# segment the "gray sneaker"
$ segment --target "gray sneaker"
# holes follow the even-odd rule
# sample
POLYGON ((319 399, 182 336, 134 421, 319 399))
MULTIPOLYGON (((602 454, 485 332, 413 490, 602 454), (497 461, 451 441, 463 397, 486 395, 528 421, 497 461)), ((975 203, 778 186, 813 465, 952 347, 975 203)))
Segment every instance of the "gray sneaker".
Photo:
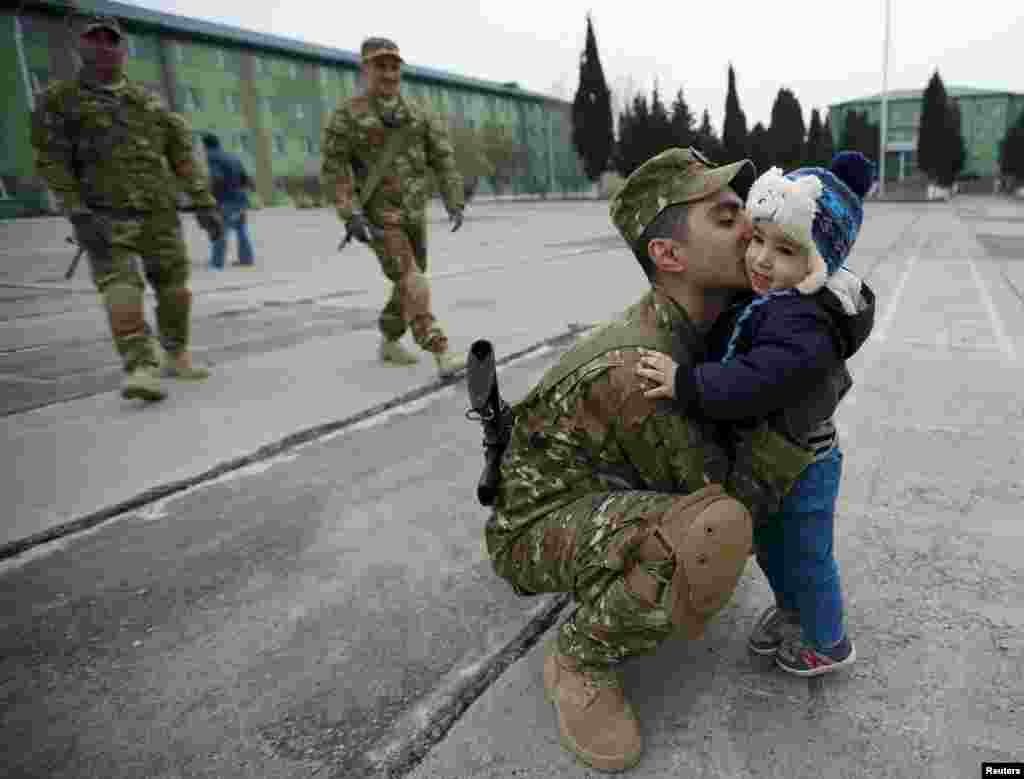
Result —
POLYGON ((782 609, 777 606, 771 606, 764 611, 756 623, 748 641, 748 646, 751 651, 759 655, 766 656, 775 655, 784 641, 790 638, 799 638, 801 629, 798 612, 782 609))

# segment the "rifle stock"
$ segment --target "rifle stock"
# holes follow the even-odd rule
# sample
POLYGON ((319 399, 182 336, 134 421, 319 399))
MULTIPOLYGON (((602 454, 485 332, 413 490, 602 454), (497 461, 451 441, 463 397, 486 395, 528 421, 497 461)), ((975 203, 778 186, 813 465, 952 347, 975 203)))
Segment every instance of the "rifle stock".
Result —
POLYGON ((501 398, 498 386, 494 354, 492 344, 483 338, 471 344, 467 360, 466 378, 470 407, 466 413, 467 418, 480 422, 484 432, 483 440, 485 464, 477 486, 477 497, 482 506, 493 506, 500 480, 500 467, 501 459, 510 438, 513 419, 512 408, 501 398))

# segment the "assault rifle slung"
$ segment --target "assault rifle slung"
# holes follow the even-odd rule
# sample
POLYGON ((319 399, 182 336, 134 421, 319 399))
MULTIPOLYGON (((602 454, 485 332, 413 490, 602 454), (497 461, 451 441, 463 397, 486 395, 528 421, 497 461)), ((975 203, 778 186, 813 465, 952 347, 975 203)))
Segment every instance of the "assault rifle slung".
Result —
POLYGON ((493 347, 489 340, 479 339, 471 345, 467 359, 466 376, 470 407, 466 413, 467 419, 479 422, 485 432, 483 441, 485 465, 477 486, 477 498, 482 506, 493 506, 500 480, 500 467, 501 459, 510 438, 513 421, 512 408, 501 398, 498 387, 493 347))

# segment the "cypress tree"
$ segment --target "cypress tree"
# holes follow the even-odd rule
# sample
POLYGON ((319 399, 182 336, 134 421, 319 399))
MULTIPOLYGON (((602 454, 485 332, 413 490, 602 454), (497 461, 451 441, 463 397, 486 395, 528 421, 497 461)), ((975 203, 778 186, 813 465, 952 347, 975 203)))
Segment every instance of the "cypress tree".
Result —
POLYGON ((948 163, 948 156, 951 150, 949 139, 949 99, 937 69, 929 81, 922 98, 922 106, 917 148, 917 167, 933 181, 946 177, 943 172, 948 163))
POLYGON ((728 85, 723 126, 722 143, 723 162, 727 163, 743 159, 748 156, 747 137, 748 133, 745 115, 740 107, 739 99, 737 94, 735 72, 733 67, 730 63, 728 71, 728 85))
POLYGON ((648 128, 650 156, 653 156, 673 146, 673 137, 669 114, 667 109, 662 99, 656 82, 652 94, 648 128))
POLYGON ((967 156, 965 143, 962 134, 962 124, 960 107, 956 101, 951 99, 948 106, 947 117, 947 145, 948 151, 946 168, 943 172, 944 174, 939 182, 941 186, 950 187, 962 171, 966 163, 967 156))
POLYGON ((722 144, 711 123, 709 112, 706 108, 703 112, 701 122, 696 132, 693 145, 708 159, 715 162, 721 162, 724 156, 722 144))
POLYGON ((801 108, 797 99, 791 90, 782 87, 779 91, 771 111, 771 122, 769 130, 772 150, 774 154, 774 162, 786 172, 800 166, 804 159, 806 129, 801 108))
POLYGON ((999 157, 1000 171, 1003 176, 1013 179, 1015 183, 1024 181, 1024 111, 1022 111, 1015 122, 1008 130, 1000 144, 999 157))
POLYGON ((771 142, 771 136, 769 131, 761 122, 757 122, 751 130, 748 137, 749 151, 749 157, 756 167, 758 174, 764 173, 774 164, 775 154, 771 142))
POLYGON ((684 99, 683 90, 679 89, 672 104, 670 121, 673 146, 686 147, 694 144, 696 135, 695 128, 695 118, 684 99))
POLYGON ((586 24, 586 38, 584 51, 581 57, 579 84, 572 106, 572 141, 583 163, 585 175, 592 181, 598 180, 606 168, 614 146, 613 120, 610 94, 600 61, 591 18, 588 13, 586 24))
POLYGON ((814 107, 812 111, 807 133, 807 139, 803 163, 809 166, 827 167, 832 155, 826 155, 825 148, 825 134, 826 130, 822 123, 818 109, 814 107))
POLYGON ((834 139, 833 130, 831 124, 831 116, 827 115, 822 128, 822 139, 821 152, 825 167, 829 165, 836 151, 834 143, 834 139))

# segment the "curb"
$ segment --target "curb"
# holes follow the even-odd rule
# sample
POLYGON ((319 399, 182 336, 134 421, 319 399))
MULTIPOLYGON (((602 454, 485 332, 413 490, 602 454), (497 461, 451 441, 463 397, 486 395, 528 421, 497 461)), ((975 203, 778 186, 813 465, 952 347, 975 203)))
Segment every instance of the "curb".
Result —
MULTIPOLYGON (((438 393, 446 387, 462 380, 465 373, 464 369, 450 379, 439 379, 344 418, 303 429, 260 447, 253 452, 226 460, 196 475, 155 486, 127 499, 23 538, 0 545, 0 561, 14 557, 42 544, 89 529, 117 516, 212 480, 229 473, 276 456, 288 450, 346 428, 401 405, 438 393)), ((589 325, 579 325, 572 323, 566 330, 496 360, 497 367, 528 356, 541 349, 570 342, 589 329, 589 325)))

